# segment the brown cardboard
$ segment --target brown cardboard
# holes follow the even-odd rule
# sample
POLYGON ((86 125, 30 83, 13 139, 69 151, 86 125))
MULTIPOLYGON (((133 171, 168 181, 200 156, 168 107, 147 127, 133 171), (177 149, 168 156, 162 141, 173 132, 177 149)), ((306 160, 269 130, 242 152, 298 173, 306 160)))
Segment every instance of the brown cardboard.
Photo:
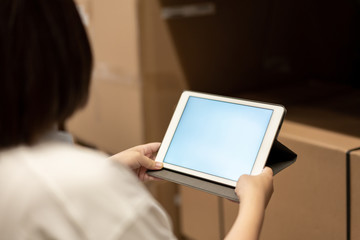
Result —
MULTIPOLYGON (((151 78, 147 79, 151 81, 143 83, 144 91, 142 97, 144 119, 145 129, 145 138, 147 142, 156 141, 162 141, 174 111, 179 98, 182 92, 182 87, 178 86, 177 84, 169 85, 158 83, 166 80, 169 78, 163 78, 159 76, 156 80, 151 78)), ((167 82, 172 82, 170 80, 167 82)))
POLYGON ((83 110, 79 112, 68 122, 67 127, 72 134, 81 141, 110 153, 115 153, 130 147, 144 142, 144 126, 142 120, 143 116, 142 109, 142 85, 140 79, 140 69, 137 25, 136 4, 136 0, 126 1, 107 0, 103 1, 83 0, 76 0, 78 5, 85 13, 88 19, 88 25, 87 27, 94 54, 94 69, 91 90, 88 104, 83 110))
MULTIPOLYGON (((351 178, 350 179, 351 201, 350 209, 351 211, 351 223, 350 227, 351 231, 351 239, 360 239, 360 227, 359 229, 360 223, 360 150, 358 150, 350 153, 350 174, 351 178)), ((359 142, 359 146, 360 148, 360 144, 359 142)))
POLYGON ((148 1, 139 1, 139 16, 140 38, 139 42, 141 51, 141 74, 143 86, 143 95, 145 131, 145 135, 146 141, 161 141, 164 135, 180 95, 183 90, 187 88, 185 81, 185 77, 176 54, 175 47, 165 23, 161 17, 161 9, 158 0, 150 0, 148 1))
POLYGON ((173 112, 173 108, 176 104, 182 91, 186 86, 182 72, 177 61, 175 51, 165 25, 161 18, 160 10, 157 6, 155 1, 142 1, 138 3, 134 0, 128 1, 105 0, 107 1, 77 0, 78 4, 84 8, 90 20, 88 28, 91 37, 95 58, 95 65, 89 102, 85 109, 74 116, 68 123, 69 130, 77 137, 84 142, 113 153, 137 144, 152 141, 161 141, 165 132, 173 112))
POLYGON ((68 125, 68 130, 73 133, 75 137, 84 142, 94 146, 107 152, 113 154, 139 144, 143 143, 144 135, 141 110, 142 108, 140 88, 139 84, 129 84, 103 79, 98 81, 93 81, 91 89, 91 96, 88 104, 86 108, 76 114, 70 121, 68 125))
MULTIPOLYGON (((80 13, 85 13, 88 20, 87 23, 88 23, 87 27, 91 42, 95 59, 95 64, 96 68, 100 68, 117 69, 121 76, 126 76, 126 81, 139 81, 140 74, 139 55, 140 50, 138 44, 138 36, 137 7, 136 0, 123 1, 109 0, 98 1, 92 0, 75 0, 80 10, 80 13)), ((125 79, 120 78, 120 82, 125 79)))
MULTIPOLYGON (((295 239, 346 239, 346 154, 347 150, 358 145, 360 141, 359 138, 349 136, 297 123, 286 121, 280 133, 280 141, 297 153, 298 157, 297 161, 294 165, 282 172, 274 178, 275 191, 267 210, 262 232, 262 239, 295 239)), ((235 217, 234 212, 236 212, 237 206, 231 206, 231 203, 225 201, 225 232, 229 229, 235 217)))
POLYGON ((186 239, 199 239, 216 240, 221 239, 220 233, 221 234, 219 226, 220 222, 219 204, 221 201, 219 197, 184 186, 179 186, 180 191, 179 192, 181 196, 180 215, 181 223, 180 223, 182 235, 186 237, 186 239))
POLYGON ((138 35, 137 14, 137 1, 133 0, 124 1, 108 0, 97 1, 92 0, 92 20, 90 26, 92 33, 92 42, 95 54, 97 65, 104 64, 112 67, 116 67, 133 81, 139 81, 140 72, 139 57, 138 35))

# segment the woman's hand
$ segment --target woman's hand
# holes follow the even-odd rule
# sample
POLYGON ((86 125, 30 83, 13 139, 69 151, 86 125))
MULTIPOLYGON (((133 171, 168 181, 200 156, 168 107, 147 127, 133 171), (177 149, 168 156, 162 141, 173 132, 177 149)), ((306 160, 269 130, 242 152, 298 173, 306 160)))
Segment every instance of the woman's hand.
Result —
POLYGON ((261 174, 255 176, 243 175, 239 178, 235 191, 240 201, 239 213, 236 220, 226 238, 226 240, 258 240, 259 238, 265 212, 265 209, 270 199, 273 192, 273 172, 271 168, 266 167, 261 174))
POLYGON ((261 174, 254 176, 246 175, 242 175, 239 179, 235 190, 238 197, 239 197, 240 203, 245 203, 249 202, 253 204, 260 201, 261 201, 265 209, 272 195, 273 191, 273 172, 271 168, 265 167, 261 174))
POLYGON ((117 161, 127 166, 132 169, 141 181, 155 180, 156 178, 150 176, 145 172, 148 170, 160 170, 163 166, 162 162, 155 162, 154 160, 157 152, 160 146, 160 143, 150 143, 148 144, 140 145, 129 149, 114 155, 109 158, 116 161, 117 161))

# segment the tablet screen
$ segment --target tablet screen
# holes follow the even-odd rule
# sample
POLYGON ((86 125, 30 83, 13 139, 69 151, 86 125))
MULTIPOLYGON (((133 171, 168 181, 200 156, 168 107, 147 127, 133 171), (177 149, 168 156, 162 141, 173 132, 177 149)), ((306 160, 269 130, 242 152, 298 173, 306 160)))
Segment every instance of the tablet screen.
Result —
POLYGON ((168 163, 174 165, 235 181, 243 174, 250 174, 252 169, 273 113, 272 109, 256 107, 190 96, 184 109, 168 149, 164 158, 164 163, 168 163))

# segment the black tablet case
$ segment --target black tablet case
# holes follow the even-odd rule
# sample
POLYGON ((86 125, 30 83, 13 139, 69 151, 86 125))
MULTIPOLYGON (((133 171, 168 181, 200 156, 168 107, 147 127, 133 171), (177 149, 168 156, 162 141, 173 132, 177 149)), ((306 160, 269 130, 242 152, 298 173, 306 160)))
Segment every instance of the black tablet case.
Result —
MULTIPOLYGON (((238 202, 239 201, 233 187, 214 182, 200 178, 181 173, 167 169, 161 169, 163 170, 152 171, 148 171, 148 174, 155 177, 197 189, 238 202)), ((292 151, 282 144, 275 139, 267 160, 266 165, 272 168, 274 175, 292 164, 296 161, 297 155, 292 151)))

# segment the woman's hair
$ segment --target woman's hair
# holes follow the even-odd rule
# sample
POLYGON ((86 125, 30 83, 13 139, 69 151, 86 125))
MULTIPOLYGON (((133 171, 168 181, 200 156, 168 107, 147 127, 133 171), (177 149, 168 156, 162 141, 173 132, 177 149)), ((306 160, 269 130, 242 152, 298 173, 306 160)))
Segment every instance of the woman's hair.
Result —
POLYGON ((56 124, 63 122, 79 108, 85 105, 88 95, 92 65, 92 56, 89 42, 83 25, 73 0, 0 0, 0 7, 0 130, 0 149, 21 144, 32 144, 43 134, 56 124))

